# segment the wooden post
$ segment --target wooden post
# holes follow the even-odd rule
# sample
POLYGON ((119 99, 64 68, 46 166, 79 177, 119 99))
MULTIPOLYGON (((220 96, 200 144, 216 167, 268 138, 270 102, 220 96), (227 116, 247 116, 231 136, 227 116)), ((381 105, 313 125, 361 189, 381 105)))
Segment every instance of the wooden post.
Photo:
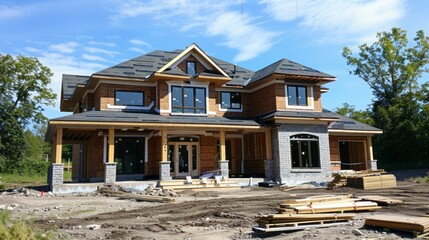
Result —
POLYGON ((163 162, 167 162, 168 160, 168 142, 167 131, 166 129, 162 129, 161 131, 162 143, 162 160, 163 162))
POLYGON ((108 163, 114 163, 114 152, 115 136, 115 132, 114 128, 110 128, 108 131, 109 138, 108 141, 108 163))
POLYGON ((225 132, 226 131, 222 130, 220 132, 220 159, 221 161, 226 160, 227 160, 226 158, 226 154, 225 137, 225 132))
POLYGON ((54 142, 54 147, 52 163, 60 164, 62 161, 62 137, 63 129, 61 128, 57 128, 56 137, 55 135, 54 142))
POLYGON ((367 160, 374 160, 373 153, 372 138, 372 136, 367 136, 367 147, 368 157, 369 159, 367 160))
POLYGON ((266 160, 272 160, 271 137, 271 130, 270 128, 266 128, 265 131, 265 140, 266 156, 266 160))

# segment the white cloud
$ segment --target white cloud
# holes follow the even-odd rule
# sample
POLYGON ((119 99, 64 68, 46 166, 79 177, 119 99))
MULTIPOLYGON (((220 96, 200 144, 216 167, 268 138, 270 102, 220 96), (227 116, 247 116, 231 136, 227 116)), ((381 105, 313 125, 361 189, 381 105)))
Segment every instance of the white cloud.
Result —
POLYGON ((303 0, 297 1, 275 0, 261 0, 261 3, 266 5, 265 11, 277 21, 286 22, 297 21, 303 31, 309 31, 319 35, 318 41, 340 43, 353 41, 360 43, 368 39, 369 36, 374 36, 377 31, 389 30, 398 19, 405 15, 405 4, 403 0, 375 0, 371 1, 355 0, 344 1, 330 0, 303 0))
POLYGON ((152 46, 146 42, 138 39, 131 39, 129 42, 134 45, 138 45, 145 46, 149 48, 152 48, 152 46))
POLYGON ((72 53, 74 52, 76 47, 80 45, 76 42, 66 42, 68 43, 54 44, 51 45, 50 44, 49 49, 62 53, 72 53))
POLYGON ((251 24, 248 16, 243 17, 237 12, 227 12, 217 16, 213 21, 213 23, 208 25, 207 32, 210 35, 223 35, 226 39, 225 45, 230 48, 238 49, 239 53, 234 57, 234 61, 241 62, 256 57, 263 52, 269 50, 273 44, 273 40, 276 34, 271 32, 266 31, 259 27, 251 24))
POLYGON ((88 52, 91 53, 99 53, 104 54, 109 56, 113 56, 119 54, 119 52, 110 50, 103 49, 99 48, 91 47, 84 47, 83 49, 88 52))
POLYGON ((30 47, 25 47, 25 49, 24 47, 25 51, 33 53, 37 53, 42 51, 41 50, 36 48, 30 47))
POLYGON ((109 62, 110 62, 110 61, 104 58, 94 55, 87 54, 83 54, 82 57, 83 59, 91 61, 109 62))
POLYGON ((4 4, 0 4, 0 20, 11 19, 24 16, 33 10, 31 6, 8 6, 4 4))
POLYGON ((146 51, 140 48, 136 47, 129 47, 131 48, 127 48, 131 51, 132 51, 140 53, 146 53, 146 51))
POLYGON ((115 43, 111 42, 104 42, 92 41, 87 42, 92 45, 102 46, 111 47, 115 47, 116 45, 115 43))
POLYGON ((209 36, 218 36, 225 40, 219 42, 230 48, 238 50, 238 52, 233 61, 244 61, 256 57, 263 52, 269 50, 272 46, 277 33, 263 29, 255 19, 249 17, 249 15, 232 10, 232 8, 239 6, 244 1, 240 0, 228 1, 199 0, 184 0, 180 1, 172 0, 152 0, 147 2, 139 1, 132 1, 120 2, 117 8, 117 14, 112 18, 115 22, 125 18, 144 16, 147 15, 159 22, 176 27, 181 31, 205 34, 209 36))

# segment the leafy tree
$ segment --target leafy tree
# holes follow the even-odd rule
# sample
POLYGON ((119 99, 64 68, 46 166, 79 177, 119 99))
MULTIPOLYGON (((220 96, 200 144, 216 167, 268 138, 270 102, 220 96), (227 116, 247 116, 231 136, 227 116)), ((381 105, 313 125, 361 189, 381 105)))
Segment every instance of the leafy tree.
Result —
POLYGON ((356 110, 354 105, 351 105, 347 103, 343 103, 341 107, 335 109, 335 112, 341 115, 351 118, 360 122, 365 123, 369 125, 373 125, 373 118, 372 120, 370 111, 366 110, 356 110))
POLYGON ((422 145, 427 145, 427 141, 421 144, 422 137, 420 133, 422 126, 422 105, 425 101, 424 87, 417 82, 428 69, 426 67, 429 61, 429 39, 422 31, 418 31, 414 40, 414 46, 409 46, 406 31, 398 28, 392 28, 391 32, 382 32, 377 34, 378 41, 371 45, 365 44, 359 46, 359 56, 354 56, 350 48, 345 47, 342 54, 347 60, 347 64, 353 67, 350 73, 356 75, 365 81, 372 89, 374 97, 372 105, 372 117, 374 121, 374 126, 381 128, 384 132, 381 136, 377 136, 374 142, 376 155, 380 161, 380 165, 387 168, 414 167, 424 166, 427 156, 422 145))
POLYGON ((43 106, 54 105, 56 96, 48 86, 51 81, 52 72, 47 67, 42 65, 36 58, 21 56, 14 57, 10 55, 0 55, 0 157, 0 171, 7 172, 22 171, 22 167, 24 159, 24 154, 28 146, 25 140, 25 128, 32 123, 42 123, 47 120, 43 113, 43 106))

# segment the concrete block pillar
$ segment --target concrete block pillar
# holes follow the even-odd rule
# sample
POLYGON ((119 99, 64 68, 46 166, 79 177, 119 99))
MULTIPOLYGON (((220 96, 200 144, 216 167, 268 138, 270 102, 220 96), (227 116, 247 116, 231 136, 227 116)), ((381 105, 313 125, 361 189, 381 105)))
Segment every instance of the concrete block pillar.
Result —
POLYGON ((109 163, 105 163, 105 183, 108 184, 114 184, 116 181, 116 167, 117 163, 115 162, 111 163, 107 162, 109 163))
POLYGON ((264 160, 264 166, 265 176, 264 180, 267 181, 274 181, 275 179, 275 174, 274 172, 275 164, 274 160, 264 160))
POLYGON ((377 161, 378 160, 368 160, 368 169, 371 170, 378 170, 377 161))
POLYGON ((64 174, 64 164, 60 163, 52 163, 48 170, 48 187, 50 191, 55 192, 55 187, 64 185, 63 184, 64 174))
POLYGON ((160 164, 159 171, 160 171, 159 175, 160 181, 168 181, 172 179, 170 175, 170 161, 161 161, 160 164))
POLYGON ((229 161, 227 160, 222 160, 218 163, 220 163, 220 168, 222 177, 226 179, 229 177, 229 161))

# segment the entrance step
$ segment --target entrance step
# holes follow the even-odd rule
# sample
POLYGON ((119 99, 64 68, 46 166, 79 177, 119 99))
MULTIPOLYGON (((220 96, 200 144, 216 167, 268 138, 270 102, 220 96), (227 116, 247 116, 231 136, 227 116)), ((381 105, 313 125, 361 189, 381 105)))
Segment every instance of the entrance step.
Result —
POLYGON ((206 179, 205 181, 198 179, 192 179, 192 183, 189 183, 185 180, 179 180, 161 181, 159 182, 159 186, 164 189, 168 189, 178 191, 187 190, 185 189, 190 189, 198 191, 205 190, 214 190, 212 191, 221 190, 229 190, 242 188, 237 184, 237 182, 230 180, 222 180, 218 183, 217 184, 215 179, 206 179))

